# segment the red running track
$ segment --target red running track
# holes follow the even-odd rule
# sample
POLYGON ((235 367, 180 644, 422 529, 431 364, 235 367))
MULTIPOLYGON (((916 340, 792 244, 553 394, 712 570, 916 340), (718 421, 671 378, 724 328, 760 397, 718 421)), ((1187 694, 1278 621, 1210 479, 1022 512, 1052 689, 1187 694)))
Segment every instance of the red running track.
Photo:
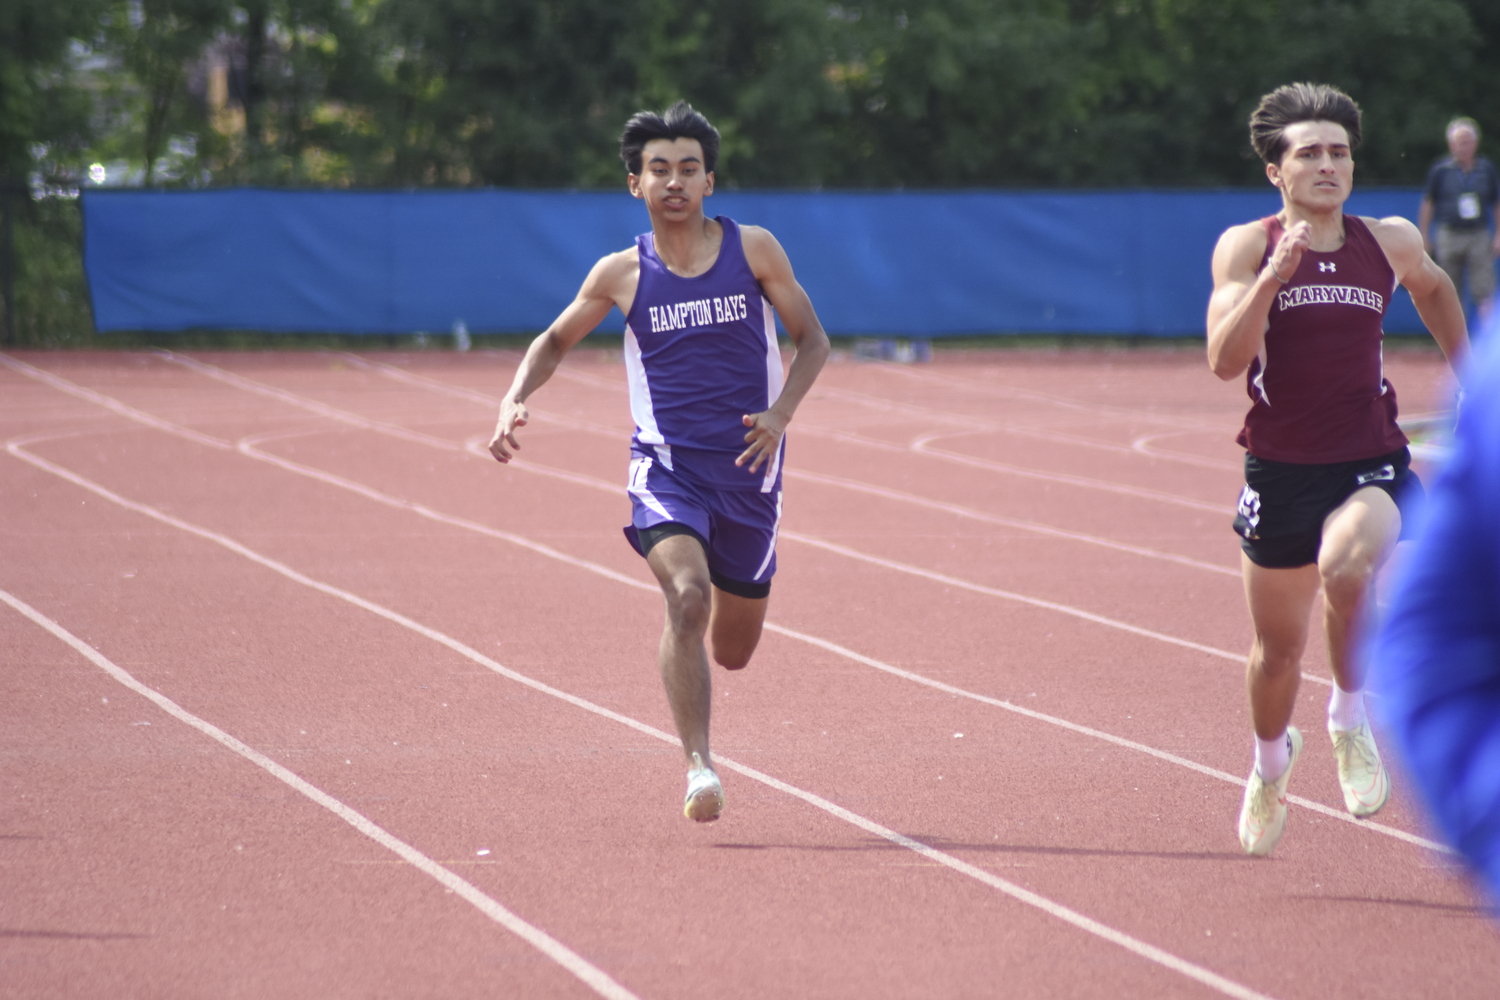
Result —
MULTIPOLYGON (((3 464, 0 883, 0 997, 1277 997, 1491 997, 1500 978, 1500 944, 1473 891, 1400 792, 1373 822, 1345 818, 1322 725, 1328 666, 1311 653, 1296 720, 1310 737, 1286 837, 1270 860, 1243 857, 1233 827, 1252 750, 1241 673, 1249 636, 1229 519, 1239 482, 1233 434, 1246 403, 1240 386, 1214 380, 1197 351, 944 353, 930 366, 831 363, 792 427, 784 531, 767 637, 748 671, 716 674, 714 735, 729 804, 723 821, 699 827, 680 817, 683 769, 654 665, 661 599, 622 536, 628 415, 619 358, 584 349, 539 394, 519 462, 503 468, 482 454, 515 354, 19 354, 0 357, 3 464)), ((1396 350, 1386 360, 1408 413, 1437 407, 1444 373, 1434 353, 1396 350)))

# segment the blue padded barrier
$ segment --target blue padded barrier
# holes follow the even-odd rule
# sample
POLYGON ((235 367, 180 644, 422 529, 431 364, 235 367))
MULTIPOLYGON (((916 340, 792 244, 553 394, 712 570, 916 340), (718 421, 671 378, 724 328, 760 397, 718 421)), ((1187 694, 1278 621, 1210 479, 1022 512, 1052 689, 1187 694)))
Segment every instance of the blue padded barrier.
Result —
MULTIPOLYGON (((626 246, 649 225, 642 205, 624 192, 491 191, 346 192, 227 189, 197 192, 89 191, 84 194, 85 265, 99 331, 213 328, 350 333, 441 332, 462 320, 474 332, 535 331, 545 327, 571 299, 596 259, 626 246)), ((707 201, 707 211, 769 228, 785 247, 830 334, 930 336, 1004 332, 1203 335, 1213 244, 1226 227, 1277 211, 1279 199, 1269 187, 1265 191, 955 192, 720 192, 707 201)), ((1357 214, 1415 216, 1420 194, 1416 189, 1357 189, 1348 210, 1357 214)), ((1419 332, 1423 327, 1403 291, 1393 300, 1385 327, 1391 332, 1419 332)), ((624 322, 616 310, 601 328, 619 330, 624 322)))

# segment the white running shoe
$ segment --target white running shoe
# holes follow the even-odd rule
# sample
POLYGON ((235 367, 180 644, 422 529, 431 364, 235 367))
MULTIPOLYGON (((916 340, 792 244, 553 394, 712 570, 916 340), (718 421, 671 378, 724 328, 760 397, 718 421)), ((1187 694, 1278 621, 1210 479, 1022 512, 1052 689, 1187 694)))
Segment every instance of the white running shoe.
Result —
POLYGON ((1381 760, 1367 721, 1354 730, 1338 730, 1329 725, 1329 733, 1333 743, 1339 778, 1347 811, 1355 817, 1368 817, 1379 811, 1387 802, 1391 789, 1390 777, 1381 760))
POLYGON ((1262 856, 1270 853, 1282 836, 1287 816, 1286 791, 1290 774, 1300 754, 1304 739, 1296 727, 1288 727, 1287 735, 1290 745, 1289 761, 1286 770, 1273 782, 1265 782, 1254 767, 1248 781, 1239 819, 1239 839, 1247 854, 1262 856))
POLYGON ((719 819, 724 807, 724 796, 719 778, 711 768, 704 765, 699 753, 692 753, 692 766, 688 772, 688 787, 684 805, 684 816, 701 824, 719 819))

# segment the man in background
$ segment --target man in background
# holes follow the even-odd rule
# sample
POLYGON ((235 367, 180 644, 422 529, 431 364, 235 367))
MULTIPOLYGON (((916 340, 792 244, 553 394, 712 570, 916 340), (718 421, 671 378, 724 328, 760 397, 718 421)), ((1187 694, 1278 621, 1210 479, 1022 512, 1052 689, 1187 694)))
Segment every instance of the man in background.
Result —
POLYGON ((1427 250, 1447 273, 1461 295, 1467 277, 1469 295, 1478 308, 1481 321, 1488 319, 1493 308, 1496 283, 1494 260, 1500 256, 1500 175, 1491 161, 1476 155, 1480 136, 1479 126, 1472 118, 1460 117, 1449 123, 1446 134, 1451 155, 1435 163, 1429 173, 1417 220, 1427 250))

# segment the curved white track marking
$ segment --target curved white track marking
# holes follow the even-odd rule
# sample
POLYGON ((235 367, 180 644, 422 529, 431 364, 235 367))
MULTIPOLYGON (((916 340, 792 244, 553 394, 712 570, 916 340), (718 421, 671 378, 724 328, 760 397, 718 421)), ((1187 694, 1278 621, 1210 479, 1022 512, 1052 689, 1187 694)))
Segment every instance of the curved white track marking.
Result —
POLYGON ((826 484, 948 513, 961 517, 1059 538, 1091 544, 1149 558, 1162 560, 1239 579, 1241 575, 1240 570, 1163 552, 1051 527, 1033 522, 1012 519, 857 481, 798 470, 788 470, 783 474, 789 478, 826 484))
POLYGON ((1043 472, 929 447, 931 442, 940 438, 959 436, 959 432, 944 432, 924 435, 914 440, 906 448, 853 435, 839 435, 840 439, 906 453, 913 452, 956 463, 1027 478, 1063 483, 1075 486, 1166 503, 1224 515, 1231 509, 1228 504, 1216 505, 1179 496, 1090 478, 1043 472))
MULTIPOLYGON (((387 378, 446 395, 479 403, 493 408, 500 405, 502 398, 464 387, 408 372, 398 367, 365 359, 355 354, 339 353, 335 356, 365 370, 373 371, 387 378)), ((631 431, 628 426, 612 428, 573 418, 559 417, 547 411, 539 411, 527 404, 532 417, 563 428, 606 436, 617 442, 631 431)))
POLYGON ((30 377, 64 393, 93 403, 139 423, 218 449, 232 448, 230 442, 173 423, 131 407, 121 401, 88 389, 14 358, 0 353, 0 362, 21 374, 30 377))
POLYGON ((263 770, 424 873, 478 909, 483 914, 547 956, 607 1000, 637 1000, 636 995, 544 931, 522 919, 480 889, 293 772, 224 731, 183 708, 165 696, 142 683, 53 620, 2 589, 0 600, 69 646, 127 688, 156 705, 167 714, 212 739, 263 770))
POLYGON ((1112 419, 1124 418, 1142 420, 1187 429, 1202 426, 1197 420, 1121 407, 1088 403, 1032 390, 992 385, 949 373, 941 375, 916 370, 906 366, 886 365, 886 371, 901 377, 950 390, 956 385, 966 386, 974 390, 1002 398, 1042 403, 1112 419))
POLYGON ((1223 650, 1136 626, 1074 607, 980 584, 869 554, 818 538, 782 530, 782 537, 884 568, 930 580, 947 586, 971 591, 1055 612, 1238 663, 1245 661, 1245 655, 1223 650))
POLYGON ((1243 468, 1242 464, 1203 456, 1197 456, 1187 453, 1162 451, 1151 447, 1154 442, 1169 437, 1177 437, 1195 433, 1203 433, 1200 431, 1176 430, 1141 436, 1132 441, 1131 447, 1133 451, 1153 457, 1168 458, 1200 467, 1223 471, 1242 472, 1243 468))
MULTIPOLYGON (((1156 632, 1070 606, 982 585, 858 551, 815 537, 783 529, 780 533, 782 537, 891 570, 921 577, 948 586, 956 587, 1057 612, 1238 663, 1245 662, 1245 654, 1235 653, 1156 632)), ((530 463, 514 462, 515 468, 552 478, 560 479, 612 494, 619 493, 620 486, 596 478, 530 463)), ((489 457, 477 437, 466 443, 467 450, 480 457, 489 457)), ((1302 679, 1331 688, 1331 680, 1303 672, 1302 679)))
MULTIPOLYGON (((1243 655, 1173 637, 1069 606, 978 584, 867 554, 811 536, 782 529, 781 537, 817 547, 854 559, 952 586, 1057 612, 1236 662, 1243 662, 1243 655)), ((346 424, 393 435, 402 439, 455 451, 479 454, 473 448, 361 417, 169 352, 158 352, 170 360, 240 388, 301 407, 346 424)), ((618 485, 569 473, 564 475, 571 481, 617 493, 618 485)), ((316 476, 331 484, 351 488, 373 498, 373 492, 345 480, 320 473, 316 476)), ((408 505, 403 501, 391 501, 428 517, 444 517, 418 505, 408 505)), ((474 527, 506 540, 519 540, 520 536, 496 531, 474 523, 474 527)), ((544 467, 518 462, 516 467, 541 473, 544 467)), ((1330 683, 1313 675, 1302 675, 1315 683, 1330 683)), ((259 458, 263 453, 242 449, 248 455, 259 458)), ((293 462, 282 466, 297 471, 293 462)), ((562 470, 547 470, 542 474, 553 474, 562 470)), ((526 542, 527 547, 535 548, 537 543, 526 542)))
MULTIPOLYGON (((794 479, 803 479, 950 513, 963 517, 1059 538, 1097 545, 1149 558, 1165 560, 1194 568, 1239 578, 1240 570, 1039 524, 990 514, 972 509, 845 478, 808 473, 800 470, 788 470, 783 474, 794 479)), ((351 354, 336 355, 367 370, 373 370, 395 380, 481 403, 498 405, 499 399, 483 393, 409 373, 393 366, 367 360, 351 354)), ((535 416, 562 427, 619 438, 621 431, 595 424, 533 412, 535 416)), ((489 452, 477 449, 473 438, 465 446, 467 451, 480 457, 490 458, 489 452)))
POLYGON ((166 360, 235 387, 289 404, 341 423, 358 428, 377 431, 393 437, 450 451, 462 451, 461 447, 451 441, 395 425, 369 419, 262 383, 163 349, 155 349, 154 353, 166 360))
MULTIPOLYGON (((881 411, 915 417, 926 422, 937 422, 960 426, 973 433, 1009 434, 1128 456, 1141 454, 1130 447, 1076 435, 1007 423, 1000 423, 956 415, 915 405, 891 402, 848 390, 824 386, 817 389, 821 398, 835 399, 851 402, 881 411)), ((829 429, 801 422, 798 426, 804 430, 811 428, 825 431, 829 429)), ((1151 456, 1172 460, 1176 458, 1169 454, 1151 456)))
MULTIPOLYGON (((800 800, 840 820, 947 867, 1097 937, 1117 945, 1141 957, 1240 1000, 1268 1000, 1265 995, 1100 922, 951 855, 867 819, 828 800, 725 757, 716 757, 716 764, 800 800)), ((215 543, 293 581, 349 603, 432 640, 506 678, 667 743, 680 747, 678 738, 639 721, 519 673, 440 632, 357 595, 309 577, 230 538, 127 499, 64 468, 33 455, 11 443, 9 453, 130 510, 215 543)), ((123 673, 110 671, 117 679, 180 718, 252 760, 414 864, 425 857, 350 810, 285 769, 255 751, 179 708, 123 673)), ((488 897, 432 861, 430 874, 450 887, 465 886, 486 901, 488 897)), ((109 662, 76 639, 76 649, 101 666, 109 662)), ((561 945, 532 928, 535 935, 565 951, 561 945)), ((488 900, 519 925, 531 927, 488 900)), ((541 949, 540 942, 526 938, 541 949)))
MULTIPOLYGON (((985 586, 861 552, 797 532, 782 530, 782 537, 886 568, 948 585, 1057 612, 1240 663, 1244 656, 1142 628, 1065 605, 985 586)), ((359 493, 387 504, 503 539, 576 565, 580 562, 558 551, 523 538, 473 522, 459 522, 419 505, 381 495, 360 484, 261 452, 241 442, 242 453, 359 493)), ((222 375, 221 381, 295 405, 354 426, 386 433, 390 425, 368 420, 302 397, 163 352, 172 359, 222 375)), ((517 468, 616 494, 619 486, 595 478, 524 462, 515 462, 517 468)), ((487 451, 480 451, 477 438, 460 445, 428 435, 405 432, 397 436, 423 444, 436 443, 445 450, 457 450, 493 460, 487 451)), ((1331 687, 1331 681, 1303 671, 1302 677, 1311 682, 1331 687)), ((161 422, 161 429, 174 431, 175 426, 161 422)))
MULTIPOLYGON (((787 530, 783 527, 780 532, 781 537, 894 571, 916 576, 935 582, 1056 612, 1238 663, 1244 662, 1246 656, 1157 632, 1070 606, 980 584, 865 553, 813 536, 787 530)), ((620 486, 591 477, 530 463, 514 462, 514 468, 571 482, 612 494, 618 494, 620 486)), ((476 437, 468 442, 467 449, 473 454, 489 458, 476 437)), ((1329 686, 1331 681, 1304 672, 1304 679, 1329 686)))
MULTIPOLYGON (((510 543, 564 563, 652 593, 659 593, 658 586, 617 572, 595 563, 574 557, 539 542, 477 522, 441 513, 423 505, 386 494, 352 480, 261 451, 256 445, 286 435, 268 434, 241 439, 236 449, 246 456, 278 467, 352 492, 386 506, 414 513, 431 520, 467 530, 510 543)), ((619 493, 618 489, 611 488, 610 493, 619 493)))
MULTIPOLYGON (((274 439, 298 435, 296 431, 243 439, 236 448, 245 455, 356 493, 387 506, 416 513, 433 520, 472 531, 505 541, 647 593, 659 593, 655 585, 619 573, 596 563, 569 556, 541 543, 467 520, 446 515, 425 506, 393 497, 347 479, 260 451, 254 445, 274 439)), ((764 625, 765 630, 808 644, 889 674, 957 696, 1012 711, 1024 716, 1140 751, 1243 788, 1246 782, 1232 775, 1145 745, 989 696, 973 692, 902 669, 820 638, 768 621, 764 625)), ((1444 845, 1374 821, 1358 820, 1341 811, 1298 796, 1289 796, 1289 800, 1313 811, 1432 850, 1449 851, 1444 845)), ((529 471, 613 494, 619 492, 616 486, 594 478, 540 466, 516 464, 529 471)), ((483 437, 468 440, 466 450, 487 459, 483 437)), ((66 435, 41 435, 10 442, 8 446, 19 446, 66 435)), ((1331 682, 1303 673, 1304 678, 1326 685, 1331 682)))

